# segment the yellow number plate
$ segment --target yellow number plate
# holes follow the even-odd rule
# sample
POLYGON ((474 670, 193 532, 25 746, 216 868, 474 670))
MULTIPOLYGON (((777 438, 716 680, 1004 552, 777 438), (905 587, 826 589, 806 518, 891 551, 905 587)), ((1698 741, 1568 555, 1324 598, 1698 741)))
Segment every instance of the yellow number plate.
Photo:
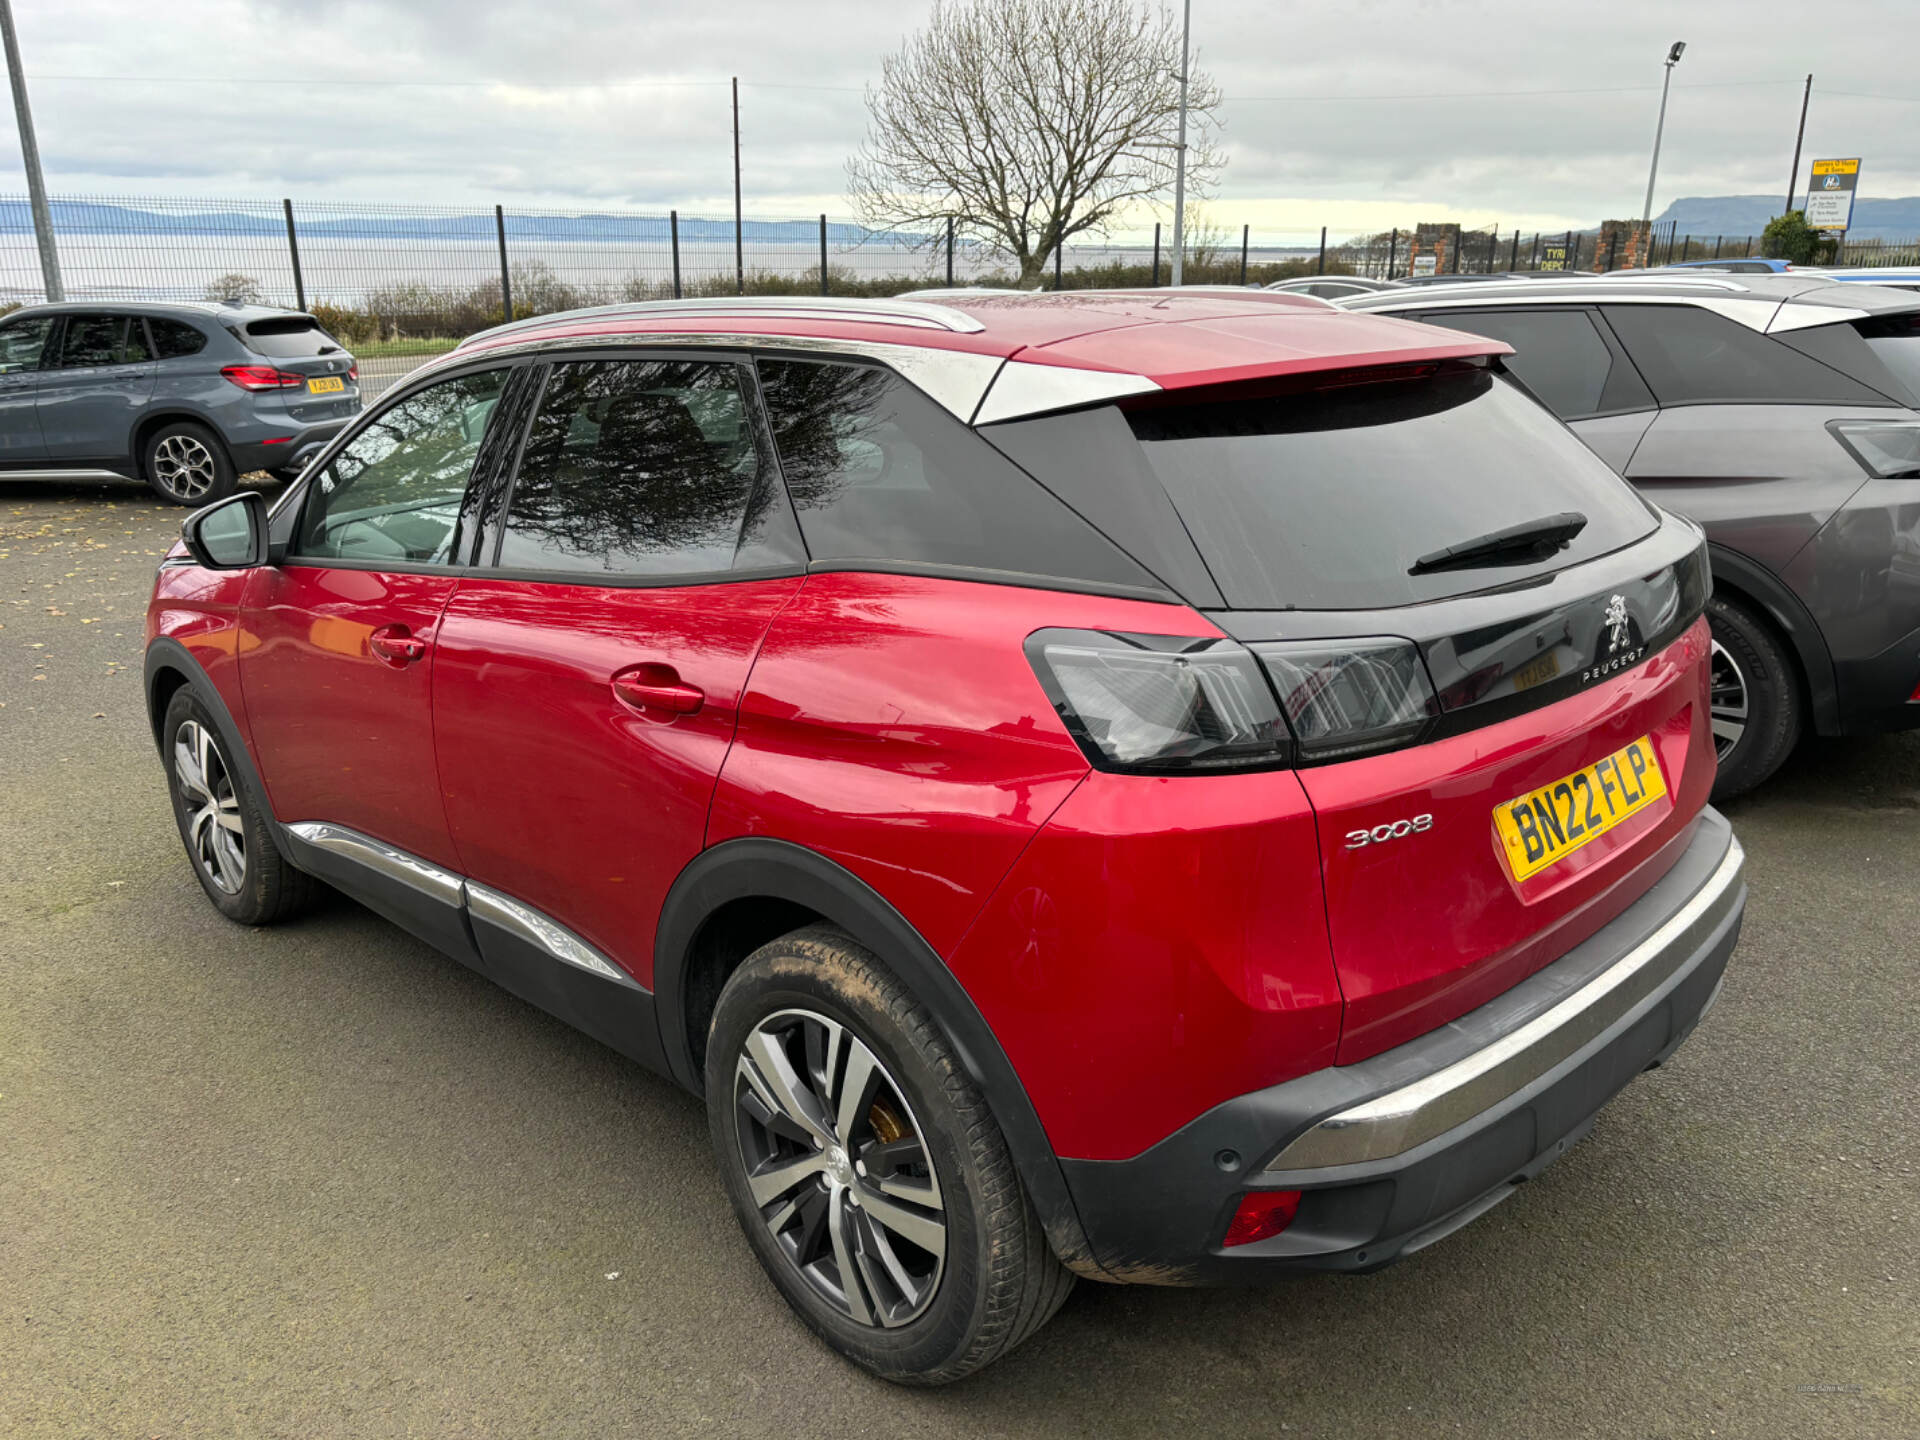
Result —
POLYGON ((344 381, 341 377, 311 378, 307 383, 308 391, 313 394, 340 393, 344 390, 344 381))
POLYGON ((1668 793, 1656 753, 1648 737, 1642 737, 1622 749, 1569 776, 1497 806, 1493 817, 1514 878, 1524 881, 1614 827, 1668 793))

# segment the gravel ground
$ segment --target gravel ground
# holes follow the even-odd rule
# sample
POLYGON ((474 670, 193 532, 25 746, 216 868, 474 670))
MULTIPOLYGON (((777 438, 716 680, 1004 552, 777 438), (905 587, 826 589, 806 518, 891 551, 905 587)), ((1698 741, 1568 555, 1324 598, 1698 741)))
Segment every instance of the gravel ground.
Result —
POLYGON ((1764 794, 1730 811, 1749 852, 1753 902, 1720 1004, 1670 1066, 1642 1077, 1602 1115, 1593 1138, 1480 1222, 1390 1270, 1240 1293, 1083 1286, 1035 1341, 981 1377, 939 1393, 904 1392, 864 1378, 811 1340, 758 1273, 713 1176, 696 1103, 339 898, 286 928, 250 932, 221 921, 197 890, 175 836, 139 695, 140 618, 153 566, 180 519, 137 487, 15 485, 0 495, 0 1336, 0 1435, 25 1437, 802 1435, 1909 1436, 1920 1434, 1920 1046, 1920 737, 1808 744, 1764 794))

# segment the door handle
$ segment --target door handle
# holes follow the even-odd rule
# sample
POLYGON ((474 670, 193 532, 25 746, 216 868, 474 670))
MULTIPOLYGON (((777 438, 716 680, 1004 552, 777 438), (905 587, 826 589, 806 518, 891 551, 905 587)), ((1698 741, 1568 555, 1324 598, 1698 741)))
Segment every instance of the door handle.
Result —
POLYGON ((630 707, 643 710, 652 709, 676 715, 693 714, 701 708, 705 698, 702 689, 682 681, 672 666, 656 663, 647 663, 616 674, 610 681, 615 696, 630 707))
POLYGON ((368 638, 369 649, 377 658, 399 667, 425 657, 428 646, 426 639, 410 634, 404 625, 393 624, 381 627, 371 632, 368 638))

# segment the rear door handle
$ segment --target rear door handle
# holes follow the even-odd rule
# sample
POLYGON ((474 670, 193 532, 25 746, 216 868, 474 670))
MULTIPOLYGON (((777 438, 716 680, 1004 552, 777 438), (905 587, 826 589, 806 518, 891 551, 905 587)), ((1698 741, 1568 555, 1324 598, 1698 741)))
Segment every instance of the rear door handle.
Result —
POLYGON ((697 687, 682 681, 672 666, 658 663, 646 663, 612 676, 611 685, 616 698, 635 709, 663 711, 675 715, 694 714, 704 705, 704 692, 697 687))
POLYGON ((427 641, 410 633, 404 625, 394 624, 381 627, 371 632, 368 638, 369 649, 377 658, 397 666, 408 664, 424 657, 428 647, 427 641))

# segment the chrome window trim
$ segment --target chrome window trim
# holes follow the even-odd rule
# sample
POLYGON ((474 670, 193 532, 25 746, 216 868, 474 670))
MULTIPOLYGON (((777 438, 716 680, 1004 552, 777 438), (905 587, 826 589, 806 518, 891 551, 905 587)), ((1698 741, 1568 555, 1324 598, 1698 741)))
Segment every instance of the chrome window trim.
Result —
POLYGON ((405 885, 434 900, 453 908, 461 906, 462 877, 409 853, 342 826, 324 822, 296 822, 286 827, 293 836, 308 844, 354 862, 385 877, 405 885))
POLYGON ((1156 382, 1142 375, 1031 363, 1011 359, 1005 362, 970 419, 976 426, 1097 403, 1162 389, 1156 382))
POLYGON ((1870 318, 1870 311, 1824 305, 1795 304, 1790 302, 1784 305, 1767 328, 1768 334, 1870 318))
POLYGON ((540 911, 482 884, 469 880, 464 885, 467 910, 474 918, 487 921, 554 959, 631 989, 642 988, 611 960, 581 938, 540 911))
POLYGON ((1620 960, 1578 990, 1503 1038, 1417 1081, 1323 1119, 1294 1139, 1265 1168, 1267 1173, 1316 1170, 1396 1158, 1496 1106, 1567 1061, 1629 1015, 1695 954, 1699 942, 1723 921, 1735 902, 1744 874, 1744 851, 1736 837, 1715 872, 1675 914, 1620 960))
POLYGON ((888 366, 963 423, 974 413, 1005 361, 1000 356, 968 351, 846 340, 831 337, 787 336, 769 333, 667 332, 626 332, 606 335, 575 335, 522 339, 509 344, 449 352, 446 358, 418 368, 406 377, 409 382, 438 372, 441 367, 485 358, 546 357, 559 351, 671 348, 724 349, 742 353, 773 350, 835 358, 865 359, 888 366))

